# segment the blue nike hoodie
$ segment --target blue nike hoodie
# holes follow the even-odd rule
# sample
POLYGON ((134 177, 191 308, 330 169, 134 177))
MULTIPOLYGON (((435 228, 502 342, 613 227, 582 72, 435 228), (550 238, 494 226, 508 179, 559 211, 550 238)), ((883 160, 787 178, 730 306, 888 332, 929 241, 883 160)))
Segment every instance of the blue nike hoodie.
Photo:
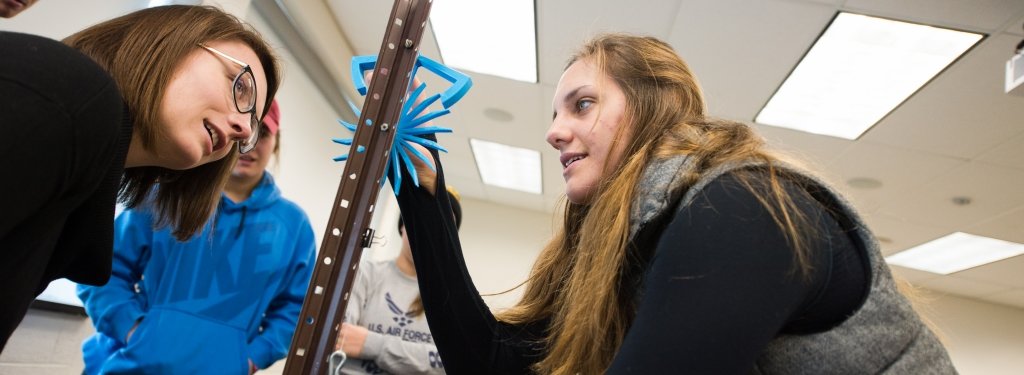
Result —
POLYGON ((258 368, 266 368, 287 353, 315 260, 314 235, 307 216, 296 204, 283 198, 269 173, 265 175, 248 200, 236 204, 223 195, 214 219, 207 223, 201 234, 186 242, 177 242, 168 228, 153 231, 153 216, 145 208, 124 211, 115 221, 115 242, 112 277, 106 286, 98 287, 79 285, 78 292, 97 331, 82 344, 86 374, 144 373, 149 374, 248 374, 250 358, 258 368), (126 344, 124 339, 137 321, 138 326, 126 344))

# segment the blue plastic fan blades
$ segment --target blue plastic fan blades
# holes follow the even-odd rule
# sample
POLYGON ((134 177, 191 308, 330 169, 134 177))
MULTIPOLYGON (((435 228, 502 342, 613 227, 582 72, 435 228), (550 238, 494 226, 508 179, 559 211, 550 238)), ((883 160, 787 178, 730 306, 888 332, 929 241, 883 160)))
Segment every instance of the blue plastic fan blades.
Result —
MULTIPOLYGON (((424 138, 425 135, 452 132, 449 128, 423 125, 430 121, 450 113, 450 108, 462 98, 472 85, 470 77, 424 56, 419 56, 410 76, 415 76, 419 68, 423 67, 453 84, 442 93, 432 95, 424 99, 414 106, 416 99, 421 97, 426 88, 425 82, 416 88, 404 103, 399 121, 395 129, 396 133, 385 170, 385 177, 391 178, 395 187, 395 195, 399 194, 402 174, 400 168, 405 167, 413 180, 414 186, 419 186, 419 180, 412 157, 417 158, 430 165, 430 157, 415 149, 414 144, 444 152, 448 151, 434 141, 424 138), (439 100, 443 109, 424 113, 426 109, 439 100)), ((369 55, 352 57, 351 74, 357 91, 362 95, 367 95, 367 87, 363 73, 374 68, 377 56, 369 55)), ((352 138, 334 138, 333 142, 348 146, 352 145, 352 138)), ((358 125, 339 120, 340 124, 350 131, 355 132, 358 125)), ((349 153, 333 158, 334 161, 346 161, 353 150, 351 147, 349 153)), ((361 116, 360 111, 353 103, 348 102, 357 116, 361 116)), ((355 152, 365 152, 364 146, 357 146, 355 152)), ((367 126, 373 125, 370 119, 365 121, 367 126)))

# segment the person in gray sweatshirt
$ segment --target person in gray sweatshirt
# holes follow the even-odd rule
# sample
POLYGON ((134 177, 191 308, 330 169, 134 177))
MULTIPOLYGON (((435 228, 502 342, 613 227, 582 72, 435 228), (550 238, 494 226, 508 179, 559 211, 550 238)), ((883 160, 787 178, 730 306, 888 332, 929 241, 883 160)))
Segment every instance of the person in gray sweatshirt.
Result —
MULTIPOLYGON (((346 322, 342 325, 331 364, 331 374, 446 374, 425 317, 410 246, 401 218, 397 226, 403 240, 399 255, 391 260, 361 264, 350 298, 346 313, 346 322)), ((448 192, 457 227, 461 226, 462 212, 458 193, 449 187, 448 192)))

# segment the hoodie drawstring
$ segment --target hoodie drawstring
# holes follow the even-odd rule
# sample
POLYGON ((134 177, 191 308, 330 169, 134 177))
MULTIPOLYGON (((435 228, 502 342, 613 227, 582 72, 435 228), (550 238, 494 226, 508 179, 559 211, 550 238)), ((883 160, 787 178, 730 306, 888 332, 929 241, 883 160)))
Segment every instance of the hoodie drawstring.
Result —
POLYGON ((242 206, 242 214, 240 222, 236 230, 235 238, 237 239, 241 236, 245 221, 247 210, 246 206, 242 206))

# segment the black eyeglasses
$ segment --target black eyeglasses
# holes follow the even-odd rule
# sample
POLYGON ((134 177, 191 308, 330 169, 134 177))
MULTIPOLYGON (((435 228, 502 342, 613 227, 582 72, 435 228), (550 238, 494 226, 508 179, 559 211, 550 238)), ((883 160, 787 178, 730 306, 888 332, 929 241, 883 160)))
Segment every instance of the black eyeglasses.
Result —
POLYGON ((203 48, 242 67, 242 71, 232 80, 232 90, 234 102, 236 109, 241 113, 246 113, 250 114, 250 121, 251 135, 246 139, 237 141, 239 146, 239 153, 246 153, 252 150, 258 142, 261 124, 256 112, 257 89, 254 75, 250 66, 224 53, 206 45, 198 44, 203 48))

